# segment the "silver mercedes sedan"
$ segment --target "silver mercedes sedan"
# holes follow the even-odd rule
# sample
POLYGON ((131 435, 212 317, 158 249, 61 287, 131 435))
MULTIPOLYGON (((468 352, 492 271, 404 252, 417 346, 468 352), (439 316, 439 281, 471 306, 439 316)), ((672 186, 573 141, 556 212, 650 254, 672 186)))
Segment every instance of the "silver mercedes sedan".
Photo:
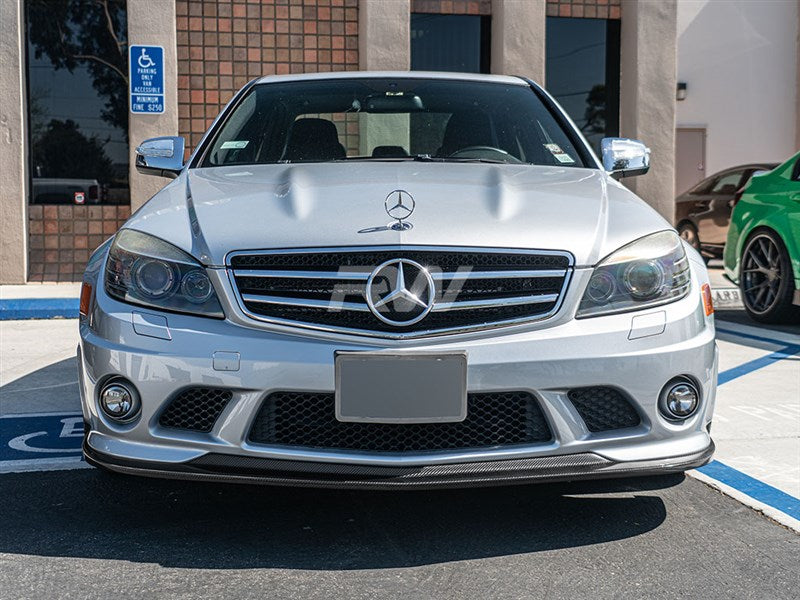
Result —
POLYGON ((167 478, 326 487, 405 488, 484 485, 644 475, 682 471, 709 462, 714 446, 709 434, 715 398, 717 356, 709 282, 703 260, 662 217, 617 181, 648 171, 650 150, 636 140, 604 138, 599 159, 564 112, 538 85, 523 78, 459 74, 377 72, 266 77, 249 83, 227 105, 185 163, 183 139, 166 136, 145 141, 135 150, 138 171, 173 179, 92 255, 82 282, 79 355, 86 461, 105 470, 167 478))

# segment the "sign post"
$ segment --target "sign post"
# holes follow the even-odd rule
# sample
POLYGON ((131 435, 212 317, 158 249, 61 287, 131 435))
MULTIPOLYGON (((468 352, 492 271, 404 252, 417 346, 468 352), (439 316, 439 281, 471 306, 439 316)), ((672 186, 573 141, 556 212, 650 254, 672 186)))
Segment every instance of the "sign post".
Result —
POLYGON ((130 109, 131 113, 156 114, 164 114, 164 52, 163 47, 157 46, 131 45, 129 49, 129 71, 130 109))

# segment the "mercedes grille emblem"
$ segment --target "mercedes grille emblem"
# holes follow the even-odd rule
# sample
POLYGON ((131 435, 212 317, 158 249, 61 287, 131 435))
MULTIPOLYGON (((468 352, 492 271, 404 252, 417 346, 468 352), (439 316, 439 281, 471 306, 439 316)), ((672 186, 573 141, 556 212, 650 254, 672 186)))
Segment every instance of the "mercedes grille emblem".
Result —
POLYGON ((396 326, 407 326, 417 323, 427 315, 433 307, 435 295, 434 281, 428 270, 418 263, 407 259, 392 259, 381 264, 372 271, 366 284, 366 300, 369 308, 376 317, 385 323, 396 326))

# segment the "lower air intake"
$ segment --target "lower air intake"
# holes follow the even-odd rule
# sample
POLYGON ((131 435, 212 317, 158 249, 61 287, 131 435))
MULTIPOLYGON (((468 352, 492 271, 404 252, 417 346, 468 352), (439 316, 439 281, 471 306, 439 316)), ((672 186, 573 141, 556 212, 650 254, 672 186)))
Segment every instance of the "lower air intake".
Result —
POLYGON ((383 452, 402 452, 435 451, 469 448, 503 447, 547 442, 553 438, 542 411, 532 395, 521 392, 475 393, 468 396, 468 416, 464 421, 453 423, 391 424, 339 422, 335 417, 334 394, 316 393, 276 392, 267 397, 254 421, 249 438, 254 443, 295 447, 383 452))
POLYGON ((163 427, 202 432, 210 432, 225 407, 232 398, 232 392, 220 389, 196 387, 186 389, 179 393, 167 406, 159 418, 159 424, 163 427))
POLYGON ((568 397, 584 421, 589 431, 598 432, 627 428, 639 425, 641 421, 638 413, 620 391, 609 387, 588 387, 569 390, 568 397))

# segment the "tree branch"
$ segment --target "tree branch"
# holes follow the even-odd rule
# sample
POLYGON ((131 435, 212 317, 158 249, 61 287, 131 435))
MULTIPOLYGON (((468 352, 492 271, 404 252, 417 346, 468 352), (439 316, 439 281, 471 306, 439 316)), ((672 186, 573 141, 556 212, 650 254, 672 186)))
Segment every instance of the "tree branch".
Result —
POLYGON ((120 69, 116 66, 109 62, 96 56, 92 55, 85 55, 77 54, 71 56, 77 60, 88 60, 95 61, 104 65, 110 68, 120 75, 127 84, 128 78, 126 74, 120 69))
POLYGON ((123 48, 124 44, 120 41, 116 34, 113 23, 110 13, 108 5, 108 0, 97 0, 102 7, 106 18, 107 28, 118 49, 119 54, 122 56, 123 54, 123 48))

